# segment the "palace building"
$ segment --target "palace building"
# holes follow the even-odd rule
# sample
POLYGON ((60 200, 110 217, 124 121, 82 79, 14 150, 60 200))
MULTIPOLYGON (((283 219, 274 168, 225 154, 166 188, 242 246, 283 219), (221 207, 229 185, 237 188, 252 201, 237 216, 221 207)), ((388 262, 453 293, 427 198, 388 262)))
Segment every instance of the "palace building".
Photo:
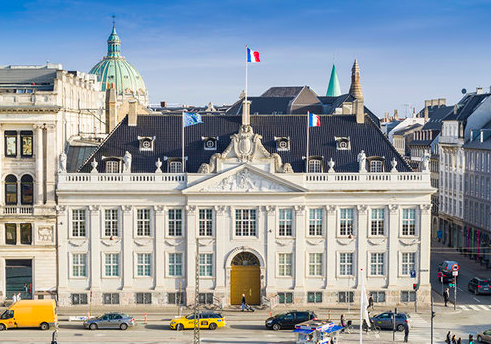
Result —
POLYGON ((305 304, 310 303, 334 304, 359 301, 359 270, 365 271, 367 290, 373 293, 376 303, 394 304, 414 301, 413 283, 419 283, 418 302, 429 303, 430 235, 431 199, 430 171, 425 160, 423 172, 413 172, 379 129, 378 123, 364 106, 359 79, 359 66, 355 63, 352 89, 355 94, 318 98, 310 88, 273 88, 261 96, 237 102, 226 115, 202 115, 203 123, 184 128, 184 161, 182 157, 182 113, 139 115, 133 103, 125 117, 79 169, 59 173, 57 187, 58 207, 59 305, 82 304, 175 304, 180 299, 193 304, 198 276, 200 299, 203 303, 239 304, 244 293, 249 304, 267 304, 273 297, 281 303, 305 304), (307 129, 307 113, 313 108, 320 118, 321 126, 307 129), (311 139, 307 153, 307 130, 311 139))

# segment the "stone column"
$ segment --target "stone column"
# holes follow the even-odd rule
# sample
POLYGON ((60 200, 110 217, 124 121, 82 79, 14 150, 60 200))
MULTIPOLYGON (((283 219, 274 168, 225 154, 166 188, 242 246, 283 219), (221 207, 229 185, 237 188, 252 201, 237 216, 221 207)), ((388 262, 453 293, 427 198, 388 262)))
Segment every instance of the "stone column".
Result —
POLYGON ((305 245, 306 219, 305 216, 306 206, 295 206, 295 241, 294 262, 295 278, 294 297, 295 303, 304 303, 305 299, 305 293, 304 289, 305 283, 305 254, 306 256, 305 245))
POLYGON ((276 232, 276 206, 266 206, 265 209, 267 213, 267 216, 265 232, 265 240, 266 264, 266 297, 271 297, 276 295, 275 277, 276 271, 276 256, 275 258, 276 250, 276 244, 275 240, 276 232))
POLYGON ((366 280, 367 274, 367 222, 367 214, 368 206, 364 205, 358 205, 357 208, 356 221, 356 225, 354 233, 357 239, 357 253, 356 251, 357 262, 354 273, 355 273, 355 278, 358 280, 357 287, 359 287, 361 283, 358 278, 360 269, 363 269, 363 274, 366 280))
POLYGON ((215 227, 214 231, 215 235, 215 281, 215 292, 217 293, 217 297, 225 297, 225 285, 226 287, 225 278, 225 255, 224 248, 227 242, 227 238, 228 232, 225 219, 225 215, 227 210, 227 206, 224 206, 214 206, 215 223, 215 227))
POLYGON ((90 266, 91 264, 90 273, 90 285, 92 290, 100 290, 101 284, 101 252, 100 248, 101 230, 101 223, 100 206, 96 205, 91 205, 93 206, 89 206, 90 216, 90 229, 88 232, 90 236, 90 266))
MULTIPOLYGON (((0 176, 2 176, 3 157, 5 152, 4 143, 5 139, 0 139, 0 176)), ((0 192, 0 204, 4 204, 5 203, 4 196, 5 192, 0 192)), ((4 138, 4 132, 2 129, 2 125, 0 122, 0 137, 4 138)), ((0 205, 0 211, 2 211, 2 207, 0 205)), ((0 284, 0 292, 2 292, 1 286, 0 284)), ((1 296, 0 299, 1 301, 1 296)), ((1 242, 0 244, 1 246, 1 242)))
POLYGON ((127 290, 132 288, 133 276, 133 228, 132 205, 122 205, 123 218, 122 225, 122 230, 119 234, 122 239, 122 262, 121 260, 123 271, 122 270, 123 277, 123 290, 127 290))
POLYGON ((3 302, 6 298, 6 276, 5 259, 2 257, 0 257, 0 302, 3 302))
POLYGON ((165 277, 165 254, 164 247, 165 249, 164 241, 165 229, 164 225, 165 221, 165 206, 161 205, 154 206, 155 218, 155 224, 154 226, 155 230, 154 234, 155 242, 155 252, 154 256, 155 268, 155 289, 158 290, 164 289, 165 277))
MULTIPOLYGON (((429 289, 430 277, 429 273, 430 269, 430 251, 431 235, 430 231, 431 219, 431 204, 425 204, 420 206, 419 233, 420 237, 420 241, 419 274, 419 282, 421 286, 428 286, 429 289)), ((418 267, 415 269, 418 270, 418 267)))
POLYGON ((186 259, 184 260, 185 266, 186 276, 184 276, 187 282, 186 285, 186 300, 188 304, 194 304, 195 290, 195 270, 196 248, 196 206, 191 206, 187 205, 185 209, 186 213, 186 223, 183 227, 183 233, 186 233, 186 259))
POLYGON ((57 206, 56 209, 58 222, 57 226, 58 244, 59 279, 58 286, 59 293, 67 289, 69 284, 69 265, 70 259, 68 250, 69 224, 69 211, 66 206, 57 206))
POLYGON ((46 159, 46 200, 48 204, 55 204, 55 177, 58 169, 56 164, 57 158, 58 146, 56 141, 57 139, 55 133, 55 125, 49 124, 47 127, 47 145, 45 161, 46 159))
POLYGON ((35 175, 36 185, 35 204, 40 205, 44 203, 44 192, 43 187, 44 183, 43 172, 43 127, 40 125, 34 125, 33 127, 35 131, 35 163, 36 177, 35 175))
POLYGON ((336 250, 334 249, 336 240, 336 232, 337 228, 336 223, 336 213, 337 207, 334 205, 327 205, 326 208, 326 213, 327 217, 326 221, 326 259, 327 270, 326 281, 326 289, 330 289, 336 287, 336 269, 337 265, 336 260, 336 250))
MULTIPOLYGON (((389 205, 389 213, 388 236, 389 243, 388 248, 388 255, 387 259, 388 267, 388 288, 394 287, 397 285, 398 273, 398 249, 399 245, 398 242, 400 225, 399 222, 399 205, 391 204, 393 205, 389 205)), ((386 301, 391 302, 391 299, 386 301)))

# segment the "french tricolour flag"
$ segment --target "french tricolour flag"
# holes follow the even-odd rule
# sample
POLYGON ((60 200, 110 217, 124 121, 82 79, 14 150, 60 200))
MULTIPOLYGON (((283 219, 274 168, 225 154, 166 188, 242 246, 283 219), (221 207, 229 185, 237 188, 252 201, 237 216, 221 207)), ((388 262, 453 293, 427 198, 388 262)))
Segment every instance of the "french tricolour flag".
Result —
POLYGON ((259 52, 251 50, 251 49, 247 47, 247 62, 251 63, 255 63, 260 62, 259 53, 259 52))
POLYGON ((309 112, 308 114, 309 118, 309 127, 320 127, 320 119, 318 115, 313 114, 309 112))

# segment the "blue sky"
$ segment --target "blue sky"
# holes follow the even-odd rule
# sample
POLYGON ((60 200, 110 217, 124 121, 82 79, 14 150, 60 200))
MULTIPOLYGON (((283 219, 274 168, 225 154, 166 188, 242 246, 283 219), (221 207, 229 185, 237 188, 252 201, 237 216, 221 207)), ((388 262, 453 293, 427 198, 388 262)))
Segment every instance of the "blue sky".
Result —
POLYGON ((460 100, 462 87, 472 92, 477 85, 487 88, 491 85, 491 45, 489 41, 489 19, 491 12, 491 1, 418 1, 351 1, 292 1, 288 0, 210 1, 185 0, 175 1, 54 1, 2 1, 0 8, 0 27, 4 34, 0 36, 0 64, 27 64, 62 63, 65 69, 87 71, 106 54, 106 40, 111 28, 111 15, 116 14, 116 26, 122 42, 122 53, 141 73, 149 91, 151 104, 164 100, 173 103, 203 105, 211 101, 216 104, 231 103, 237 100, 244 85, 244 48, 246 44, 260 52, 262 62, 249 68, 249 95, 259 95, 270 86, 287 85, 309 85, 319 94, 325 94, 334 58, 343 92, 348 92, 353 59, 357 58, 361 67, 363 91, 366 105, 380 116, 397 108, 404 116, 408 103, 420 110, 425 99, 445 97, 450 104, 460 100))

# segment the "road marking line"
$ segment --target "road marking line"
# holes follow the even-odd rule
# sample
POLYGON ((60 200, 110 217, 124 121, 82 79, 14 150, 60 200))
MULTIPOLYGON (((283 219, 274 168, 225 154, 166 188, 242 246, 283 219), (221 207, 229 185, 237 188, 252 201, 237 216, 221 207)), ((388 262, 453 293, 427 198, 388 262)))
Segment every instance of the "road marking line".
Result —
POLYGON ((484 305, 477 305, 480 307, 484 310, 490 310, 484 305))
POLYGON ((464 290, 457 286, 457 289, 461 291, 465 291, 464 290))
POLYGON ((474 297, 472 298, 480 303, 482 303, 480 300, 474 297))
POLYGON ((472 305, 470 305, 468 306, 474 310, 480 310, 480 308, 477 308, 479 307, 472 305))
POLYGON ((466 306, 462 305, 460 305, 460 308, 464 310, 469 310, 466 306))

